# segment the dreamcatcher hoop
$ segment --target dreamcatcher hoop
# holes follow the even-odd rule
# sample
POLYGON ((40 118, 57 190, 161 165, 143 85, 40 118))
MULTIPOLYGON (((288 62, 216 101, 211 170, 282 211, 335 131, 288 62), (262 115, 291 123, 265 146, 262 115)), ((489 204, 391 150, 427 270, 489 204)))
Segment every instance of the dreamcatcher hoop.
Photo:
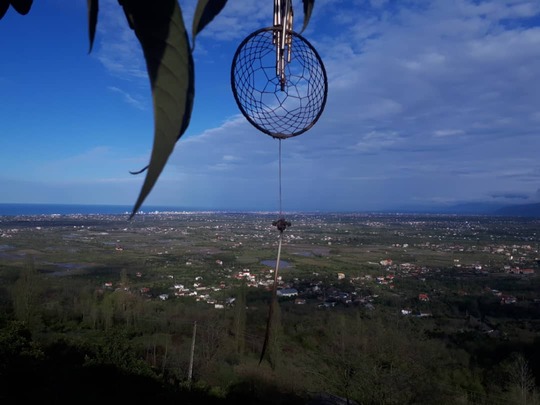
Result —
POLYGON ((326 70, 322 61, 314 47, 304 38, 292 30, 293 17, 292 0, 274 0, 274 26, 255 31, 242 41, 235 53, 231 69, 231 85, 236 103, 244 116, 253 126, 266 134, 279 139, 279 192, 280 218, 272 223, 280 231, 271 302, 268 315, 266 332, 259 363, 263 360, 270 337, 274 308, 277 304, 277 285, 283 233, 291 223, 283 217, 281 207, 281 140, 302 134, 308 130, 318 121, 325 107, 328 89, 326 70))
POLYGON ((276 38, 283 34, 280 25, 257 30, 244 39, 237 49, 233 59, 231 71, 231 85, 236 102, 244 117, 256 128, 266 134, 279 139, 284 139, 299 135, 307 131, 318 121, 325 107, 328 89, 326 70, 320 56, 312 45, 302 35, 290 30, 286 30, 287 42, 286 54, 281 63, 276 62, 276 38))

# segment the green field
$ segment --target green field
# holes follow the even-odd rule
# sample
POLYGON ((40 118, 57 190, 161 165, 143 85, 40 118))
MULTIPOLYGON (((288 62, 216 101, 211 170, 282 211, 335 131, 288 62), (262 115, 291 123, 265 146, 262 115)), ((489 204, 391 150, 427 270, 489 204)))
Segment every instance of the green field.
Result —
POLYGON ((136 379, 144 380, 153 398, 221 403, 307 403, 315 393, 329 393, 364 404, 463 403, 537 403, 540 378, 540 281, 538 259, 540 221, 506 218, 438 216, 337 214, 291 215, 292 226, 283 233, 278 288, 295 289, 297 296, 280 298, 274 311, 269 344, 263 360, 259 365, 271 300, 279 238, 272 215, 203 213, 188 215, 145 215, 128 222, 123 216, 68 216, 0 217, 0 342, 2 346, 0 369, 0 399, 36 399, 63 384, 67 397, 76 398, 75 389, 89 389, 84 383, 74 383, 72 391, 62 383, 78 376, 103 386, 108 396, 116 390, 102 381, 105 375, 123 376, 122 389, 133 398, 145 398, 136 379), (14 384, 30 378, 40 381, 34 391, 18 392, 14 384), (58 378, 49 369, 64 363, 64 371, 55 370, 58 378), (32 377, 22 373, 30 365, 35 368, 32 377), (195 323, 197 340, 191 353, 195 323))

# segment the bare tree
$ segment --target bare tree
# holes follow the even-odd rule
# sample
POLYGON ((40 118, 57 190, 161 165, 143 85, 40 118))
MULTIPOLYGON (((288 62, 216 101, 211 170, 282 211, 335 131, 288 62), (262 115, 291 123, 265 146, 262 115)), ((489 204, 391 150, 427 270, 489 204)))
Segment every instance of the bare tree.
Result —
POLYGON ((511 358, 510 362, 506 366, 509 384, 510 395, 520 404, 524 405, 533 404, 538 404, 538 401, 534 376, 533 375, 528 362, 524 356, 520 353, 514 353, 511 358))

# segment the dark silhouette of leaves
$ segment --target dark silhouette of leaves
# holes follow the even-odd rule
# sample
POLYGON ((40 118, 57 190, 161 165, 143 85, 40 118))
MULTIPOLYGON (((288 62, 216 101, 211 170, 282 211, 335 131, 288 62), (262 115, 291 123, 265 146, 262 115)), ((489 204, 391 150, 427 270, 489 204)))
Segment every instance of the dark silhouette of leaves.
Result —
MULTIPOLYGON (((149 164, 139 171, 129 171, 133 174, 139 174, 146 171, 146 177, 130 217, 135 215, 151 191, 164 168, 177 142, 187 129, 191 118, 194 96, 194 70, 193 57, 181 10, 177 0, 162 0, 155 2, 148 0, 118 0, 124 11, 129 27, 134 30, 143 50, 151 87, 154 110, 154 140, 149 164)), ((193 46, 197 35, 219 14, 226 4, 228 0, 199 0, 195 12, 192 26, 193 46)), ((87 0, 89 39, 89 54, 93 49, 99 10, 99 0, 87 0)), ((21 15, 26 15, 30 10, 34 0, 0 0, 0 19, 5 15, 10 5, 21 15)), ((304 23, 302 31, 306 28, 312 13, 315 0, 303 0, 304 10, 304 23)))
POLYGON ((195 47, 195 41, 196 35, 202 31, 206 25, 212 21, 219 13, 223 8, 227 2, 227 0, 198 0, 197 7, 193 18, 192 31, 192 49, 196 48, 195 47))
POLYGON ((95 35, 98 16, 99 6, 99 0, 87 0, 88 17, 89 35, 89 49, 88 54, 92 51, 95 35))
POLYGON ((9 0, 0 0, 0 19, 4 16, 8 9, 10 4, 9 0))
POLYGON ((123 8, 130 25, 134 30, 143 50, 151 86, 154 109, 154 142, 145 180, 130 217, 134 216, 151 191, 167 162, 170 155, 174 149, 175 144, 188 127, 192 111, 194 94, 194 69, 192 56, 182 14, 177 0, 161 0, 157 2, 152 2, 148 0, 118 0, 123 8))
POLYGON ((28 14, 31 8, 33 1, 34 0, 11 0, 11 4, 12 6, 19 14, 24 15, 28 14))
POLYGON ((26 15, 30 11, 33 1, 34 0, 0 0, 0 20, 5 15, 10 5, 21 15, 26 15))

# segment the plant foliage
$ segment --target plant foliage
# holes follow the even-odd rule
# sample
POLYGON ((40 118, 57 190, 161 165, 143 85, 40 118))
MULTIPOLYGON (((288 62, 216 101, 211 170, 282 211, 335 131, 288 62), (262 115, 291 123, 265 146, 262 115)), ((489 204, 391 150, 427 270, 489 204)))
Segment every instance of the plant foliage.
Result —
POLYGON ((26 15, 30 11, 33 1, 34 0, 0 0, 0 20, 4 16, 8 9, 10 5, 14 9, 21 15, 26 15))
MULTIPOLYGON (((199 0, 193 17, 191 47, 180 7, 177 0, 117 0, 123 9, 129 26, 134 32, 142 47, 152 92, 154 121, 154 141, 149 164, 142 169, 131 173, 135 175, 146 171, 146 176, 137 200, 134 205, 130 219, 135 215, 153 188, 173 151, 176 143, 188 128, 191 116, 195 94, 193 53, 196 37, 225 7, 227 0, 199 0)), ((99 11, 99 0, 87 0, 89 43, 89 53, 93 50, 99 11)), ((4 16, 10 6, 22 15, 28 14, 32 5, 32 0, 0 0, 0 19, 4 16)), ((315 0, 303 0, 304 20, 302 31, 306 28, 312 13, 315 0)))

